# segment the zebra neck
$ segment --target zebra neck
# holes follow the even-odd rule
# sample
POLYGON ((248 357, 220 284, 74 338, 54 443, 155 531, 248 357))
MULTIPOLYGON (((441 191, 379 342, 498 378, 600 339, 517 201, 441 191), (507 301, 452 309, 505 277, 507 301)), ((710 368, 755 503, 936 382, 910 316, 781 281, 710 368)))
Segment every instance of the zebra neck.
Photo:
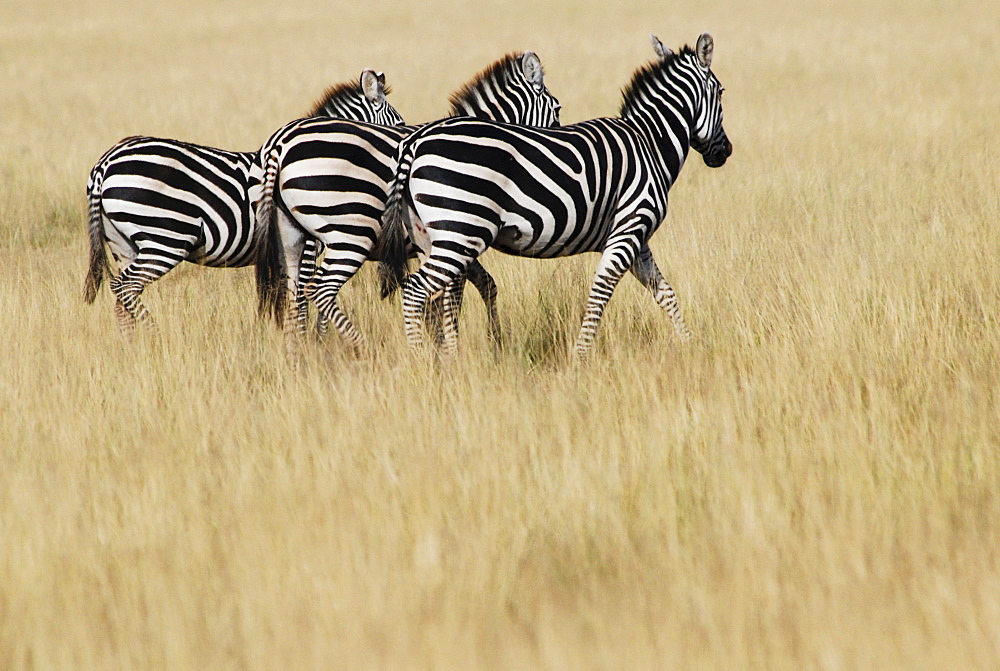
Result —
POLYGON ((621 118, 633 128, 646 140, 653 151, 656 162, 663 167, 669 185, 675 180, 689 152, 695 113, 689 101, 690 93, 677 83, 668 81, 665 86, 655 91, 648 91, 622 110, 621 118))
POLYGON ((520 59, 512 53, 486 69, 450 97, 451 106, 450 117, 473 117, 498 121, 515 121, 512 114, 520 100, 516 93, 521 87, 517 75, 520 59))

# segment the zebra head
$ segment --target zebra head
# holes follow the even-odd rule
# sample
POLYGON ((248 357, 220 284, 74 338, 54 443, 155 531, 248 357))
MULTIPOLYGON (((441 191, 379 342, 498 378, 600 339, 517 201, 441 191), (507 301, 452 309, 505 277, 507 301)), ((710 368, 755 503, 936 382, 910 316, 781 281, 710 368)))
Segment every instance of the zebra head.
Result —
POLYGON ((694 126, 691 141, 691 147, 702 154, 705 164, 712 168, 723 166, 732 152, 732 146, 723 127, 722 93, 724 89, 711 69, 714 47, 714 41, 710 34, 704 32, 698 39, 692 59, 696 67, 694 69, 698 74, 697 80, 702 84, 695 92, 694 126))
POLYGON ((395 108, 387 101, 386 96, 391 90, 385 83, 385 74, 369 69, 364 69, 358 82, 342 84, 327 89, 308 116, 313 117, 323 116, 390 126, 404 126, 404 120, 395 108))
POLYGON ((451 116, 470 116, 523 125, 542 127, 558 126, 561 106, 557 98, 550 93, 545 84, 543 68, 539 57, 532 51, 509 54, 485 69, 449 98, 452 105, 451 116))

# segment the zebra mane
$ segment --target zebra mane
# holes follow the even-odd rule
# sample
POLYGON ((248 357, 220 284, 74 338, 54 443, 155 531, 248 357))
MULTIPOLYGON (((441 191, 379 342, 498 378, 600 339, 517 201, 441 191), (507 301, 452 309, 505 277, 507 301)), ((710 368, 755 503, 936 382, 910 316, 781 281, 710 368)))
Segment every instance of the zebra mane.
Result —
POLYGON ((487 84, 492 83, 494 89, 504 89, 506 83, 516 79, 521 73, 521 62, 524 52, 511 52, 485 68, 449 97, 449 102, 451 106, 450 116, 464 116, 469 108, 475 109, 479 107, 478 98, 487 98, 489 94, 487 84))
POLYGON ((620 116, 624 117, 628 111, 634 107, 643 93, 649 89, 650 85, 663 76, 675 62, 687 57, 695 57, 695 50, 686 44, 679 53, 669 52, 665 58, 648 63, 637 70, 634 74, 632 79, 623 91, 623 99, 620 111, 620 116))
MULTIPOLYGON (((327 88, 316 102, 307 116, 311 117, 324 116, 335 110, 338 102, 355 102, 366 98, 359 80, 334 85, 327 88)), ((388 84, 383 89, 386 95, 391 94, 391 88, 388 84)))

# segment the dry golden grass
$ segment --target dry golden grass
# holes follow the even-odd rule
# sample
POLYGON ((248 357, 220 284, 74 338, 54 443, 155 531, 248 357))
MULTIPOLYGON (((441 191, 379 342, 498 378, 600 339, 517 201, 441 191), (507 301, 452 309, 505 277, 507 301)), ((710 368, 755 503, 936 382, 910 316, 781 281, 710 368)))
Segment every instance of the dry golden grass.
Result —
POLYGON ((1000 271, 999 8, 993 0, 940 2, 594 3, 428 2, 367 7, 296 1, 265 3, 6 2, 0 10, 0 306, 0 667, 7 668, 428 668, 915 668, 995 668, 1000 662, 1000 271), (106 290, 95 307, 79 300, 86 260, 84 189, 88 169, 104 149, 126 134, 157 134, 236 149, 253 149, 279 124, 302 113, 322 88, 373 65, 387 72, 396 106, 413 122, 444 113, 447 93, 505 50, 531 48, 541 55, 568 122, 614 112, 630 71, 649 58, 648 32, 677 47, 711 29, 735 156, 715 172, 693 158, 673 192, 672 211, 652 246, 679 295, 697 343, 682 347, 653 301, 628 277, 611 300, 591 363, 567 363, 596 257, 539 262, 486 255, 484 262, 498 278, 509 347, 496 361, 488 353, 481 303, 469 295, 460 359, 443 371, 405 349, 397 305, 377 302, 370 269, 348 287, 343 301, 378 351, 370 361, 351 361, 336 341, 310 348, 298 374, 287 367, 279 334, 254 316, 252 273, 183 266, 146 292, 163 337, 127 343, 118 335, 106 290))

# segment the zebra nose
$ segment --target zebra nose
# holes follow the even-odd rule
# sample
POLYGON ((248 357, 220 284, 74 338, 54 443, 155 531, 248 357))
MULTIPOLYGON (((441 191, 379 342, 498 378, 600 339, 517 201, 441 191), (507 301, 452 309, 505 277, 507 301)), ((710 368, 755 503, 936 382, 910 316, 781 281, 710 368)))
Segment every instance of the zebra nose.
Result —
POLYGON ((727 158, 732 155, 733 147, 732 143, 727 139, 725 140, 724 149, 725 155, 727 158))

